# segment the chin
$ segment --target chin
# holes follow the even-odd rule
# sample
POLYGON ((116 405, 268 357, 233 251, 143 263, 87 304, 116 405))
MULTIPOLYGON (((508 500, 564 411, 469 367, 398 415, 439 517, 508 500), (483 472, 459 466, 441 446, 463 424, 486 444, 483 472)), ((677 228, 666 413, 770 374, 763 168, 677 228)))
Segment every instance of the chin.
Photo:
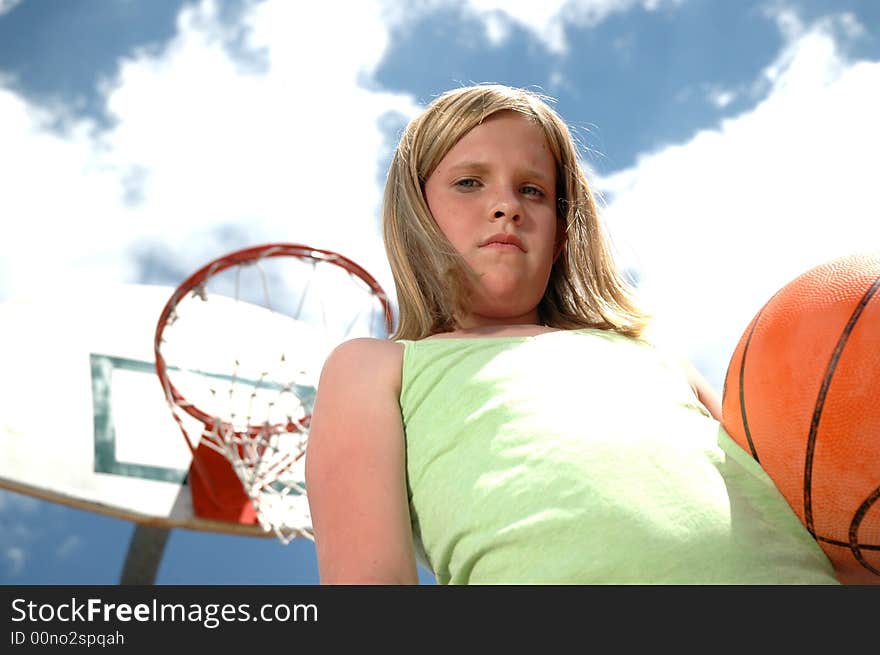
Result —
POLYGON ((500 279, 484 279, 474 299, 474 307, 475 311, 480 308, 486 311, 486 315, 490 315, 500 312, 504 314, 521 315, 536 309, 543 297, 547 285, 539 287, 533 284, 524 284, 522 280, 500 279))

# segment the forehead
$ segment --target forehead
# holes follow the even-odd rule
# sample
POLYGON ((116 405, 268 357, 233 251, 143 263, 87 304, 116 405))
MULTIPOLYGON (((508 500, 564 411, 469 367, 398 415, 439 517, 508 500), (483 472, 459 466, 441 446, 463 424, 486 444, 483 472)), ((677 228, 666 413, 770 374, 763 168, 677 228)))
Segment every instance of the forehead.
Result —
POLYGON ((452 165, 457 161, 464 159, 480 161, 495 155, 514 157, 519 161, 535 166, 549 167, 555 170, 556 160, 549 146, 545 132, 541 125, 534 119, 515 111, 505 110, 491 115, 467 132, 455 143, 441 160, 441 164, 452 165))

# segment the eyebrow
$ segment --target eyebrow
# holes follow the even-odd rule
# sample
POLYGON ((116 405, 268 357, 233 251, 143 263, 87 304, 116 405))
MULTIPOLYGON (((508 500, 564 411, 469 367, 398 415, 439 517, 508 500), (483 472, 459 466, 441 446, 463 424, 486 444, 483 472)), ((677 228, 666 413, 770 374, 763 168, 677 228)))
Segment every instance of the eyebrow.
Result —
MULTIPOLYGON (((489 165, 477 160, 467 160, 454 165, 449 168, 449 174, 456 174, 462 172, 467 172, 486 173, 489 169, 489 165)), ((537 179, 543 181, 551 180, 543 173, 537 169, 530 167, 526 167, 521 172, 526 178, 537 179)))

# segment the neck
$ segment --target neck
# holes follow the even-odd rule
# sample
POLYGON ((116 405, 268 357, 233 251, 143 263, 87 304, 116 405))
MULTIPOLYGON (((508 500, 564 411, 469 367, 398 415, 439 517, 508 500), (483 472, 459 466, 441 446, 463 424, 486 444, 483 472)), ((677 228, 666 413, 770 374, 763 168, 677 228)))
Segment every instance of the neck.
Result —
POLYGON ((507 316, 501 317, 489 317, 471 314, 462 319, 456 317, 456 324, 453 330, 449 334, 464 336, 511 335, 529 335, 548 330, 547 325, 540 321, 536 311, 522 316, 514 317, 507 316))
POLYGON ((545 325, 516 323, 518 324, 507 324, 487 325, 470 328, 456 328, 450 332, 436 333, 426 338, 433 339, 469 337, 477 338, 482 337, 527 337, 545 333, 558 331, 558 328, 549 327, 545 325))
POLYGON ((517 316, 503 316, 499 317, 474 314, 469 314, 465 316, 455 316, 455 332, 489 332, 507 328, 529 327, 544 326, 538 316, 537 310, 533 310, 523 315, 517 316))

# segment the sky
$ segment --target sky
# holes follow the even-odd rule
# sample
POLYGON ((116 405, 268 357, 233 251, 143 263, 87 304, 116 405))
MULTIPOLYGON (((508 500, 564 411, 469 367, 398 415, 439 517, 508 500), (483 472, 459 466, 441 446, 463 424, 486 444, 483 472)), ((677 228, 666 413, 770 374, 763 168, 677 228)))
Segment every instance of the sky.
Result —
MULTIPOLYGON (((401 129, 429 100, 445 90, 477 82, 499 82, 545 92, 572 129, 622 262, 637 280, 643 301, 657 316, 659 336, 690 359, 720 393, 730 354, 751 317, 776 290, 800 273, 834 258, 880 247, 880 222, 876 206, 876 153, 880 151, 880 4, 874 0, 512 0, 372 0, 312 3, 235 0, 66 0, 0 0, 0 301, 50 290, 61 280, 85 287, 101 282, 176 285, 203 263, 234 249, 269 241, 300 242, 340 252, 368 269, 388 292, 394 289, 381 241, 379 215, 384 174, 401 129)), ((0 584, 116 584, 135 528, 130 523, 0 490, 0 584)), ((300 538, 285 546, 273 540, 171 530, 155 583, 159 584, 315 584, 318 580, 313 544, 300 538)))

